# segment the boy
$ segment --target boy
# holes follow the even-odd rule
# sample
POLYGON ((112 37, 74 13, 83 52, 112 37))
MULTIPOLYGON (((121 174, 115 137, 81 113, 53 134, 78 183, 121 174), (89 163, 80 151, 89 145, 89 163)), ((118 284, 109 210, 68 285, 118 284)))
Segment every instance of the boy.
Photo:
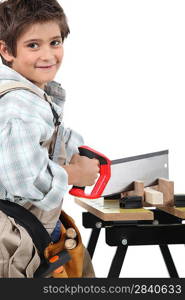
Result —
MULTIPOLYGON (((58 221, 61 208, 61 200, 70 185, 82 186, 93 185, 98 175, 99 169, 97 160, 79 156, 77 148, 84 143, 81 136, 69 129, 65 129, 61 123, 59 127, 62 151, 54 163, 48 156, 48 148, 52 148, 51 139, 55 129, 52 111, 58 115, 60 123, 63 116, 64 90, 53 80, 62 62, 63 56, 63 42, 69 33, 69 28, 63 10, 56 0, 9 0, 0 2, 0 53, 3 64, 0 68, 0 87, 8 83, 15 82, 27 84, 35 93, 22 89, 9 92, 0 99, 0 199, 18 203, 30 211, 38 218, 53 237, 55 243, 59 237, 57 229, 60 225, 58 221), (46 101, 42 99, 37 94, 45 96, 46 101)), ((0 240, 1 244, 0 261, 0 277, 32 277, 38 265, 38 256, 35 248, 27 232, 11 218, 0 211, 0 240)), ((90 261, 83 263, 90 266, 90 261)))

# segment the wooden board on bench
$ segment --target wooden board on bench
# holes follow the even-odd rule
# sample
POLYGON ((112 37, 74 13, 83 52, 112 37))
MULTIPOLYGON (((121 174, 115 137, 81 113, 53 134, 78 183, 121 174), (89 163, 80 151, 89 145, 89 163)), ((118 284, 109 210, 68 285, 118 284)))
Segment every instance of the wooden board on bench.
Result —
POLYGON ((168 206, 163 207, 165 206, 161 207, 157 207, 161 210, 173 215, 182 219, 185 219, 185 207, 182 207, 168 206))
POLYGON ((142 208, 128 209, 120 208, 119 205, 119 200, 104 200, 104 198, 92 199, 79 198, 75 198, 75 203, 76 203, 87 210, 89 212, 93 214, 101 219, 105 221, 135 220, 152 220, 154 219, 153 212, 148 210, 149 209, 142 208))

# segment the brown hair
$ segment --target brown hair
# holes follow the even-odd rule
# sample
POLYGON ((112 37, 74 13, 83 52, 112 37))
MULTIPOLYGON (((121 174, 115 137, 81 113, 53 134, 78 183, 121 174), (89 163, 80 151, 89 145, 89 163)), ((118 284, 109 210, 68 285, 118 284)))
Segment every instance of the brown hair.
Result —
MULTIPOLYGON (((65 14, 62 8, 56 0, 6 0, 0 3, 0 40, 4 41, 10 54, 16 57, 16 50, 17 41, 20 37, 27 29, 31 25, 37 23, 42 23, 50 21, 56 21, 60 27, 62 40, 64 40, 70 32, 65 14)), ((4 64, 9 65, 1 55, 0 55, 4 64)))

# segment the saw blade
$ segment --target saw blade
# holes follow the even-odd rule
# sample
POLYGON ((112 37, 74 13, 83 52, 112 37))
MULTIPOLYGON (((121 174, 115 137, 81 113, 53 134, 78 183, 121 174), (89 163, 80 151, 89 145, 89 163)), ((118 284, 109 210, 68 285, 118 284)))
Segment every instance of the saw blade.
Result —
POLYGON ((111 176, 108 183, 103 192, 102 196, 105 197, 127 191, 131 190, 132 183, 135 181, 143 181, 145 187, 150 186, 154 184, 158 178, 162 178, 169 179, 168 156, 168 150, 163 151, 156 152, 125 158, 111 161, 111 176))

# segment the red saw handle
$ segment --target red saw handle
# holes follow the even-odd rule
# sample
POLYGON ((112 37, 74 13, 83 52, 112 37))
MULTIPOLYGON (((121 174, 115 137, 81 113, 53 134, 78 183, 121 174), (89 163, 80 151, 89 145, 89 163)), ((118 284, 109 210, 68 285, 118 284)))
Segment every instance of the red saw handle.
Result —
POLYGON ((84 198, 93 199, 101 197, 102 194, 108 182, 111 175, 111 167, 110 169, 111 162, 106 156, 102 154, 87 146, 82 146, 77 149, 79 149, 79 153, 81 156, 85 156, 91 159, 94 158, 98 159, 100 164, 100 175, 93 189, 90 194, 86 194, 85 191, 85 187, 79 187, 73 186, 71 190, 69 192, 71 195, 84 198))

